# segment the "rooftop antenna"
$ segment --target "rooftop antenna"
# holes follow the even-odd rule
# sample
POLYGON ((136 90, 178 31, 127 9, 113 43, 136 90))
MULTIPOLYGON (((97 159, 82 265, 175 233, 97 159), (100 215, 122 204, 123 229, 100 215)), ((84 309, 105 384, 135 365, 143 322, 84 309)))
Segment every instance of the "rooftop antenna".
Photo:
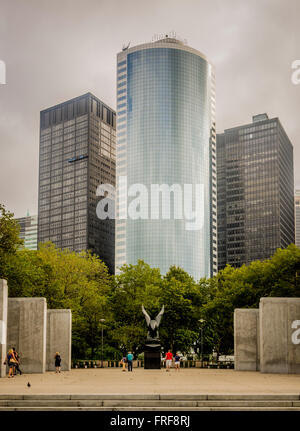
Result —
POLYGON ((126 51, 129 47, 131 42, 131 40, 126 47, 126 45, 123 45, 122 50, 122 51, 126 51))

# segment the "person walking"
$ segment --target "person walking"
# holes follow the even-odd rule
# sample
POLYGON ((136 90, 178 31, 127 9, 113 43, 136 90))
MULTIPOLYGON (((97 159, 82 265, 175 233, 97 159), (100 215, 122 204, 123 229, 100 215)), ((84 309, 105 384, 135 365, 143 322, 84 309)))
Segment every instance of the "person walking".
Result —
POLYGON ((61 357, 59 353, 60 352, 56 352, 55 356, 54 357, 55 361, 56 373, 60 373, 61 371, 61 357))
POLYGON ((16 362, 14 369, 15 375, 17 371, 18 371, 21 376, 22 374, 22 372, 19 367, 20 363, 20 357, 18 353, 15 348, 15 347, 12 348, 13 352, 16 362))
POLYGON ((178 352, 177 351, 174 357, 175 365, 175 371, 179 371, 180 369, 180 356, 178 352))
POLYGON ((166 370, 167 372, 170 371, 171 366, 173 358, 173 354, 172 354, 171 350, 169 350, 166 355, 165 357, 166 365, 166 370))
POLYGON ((4 363, 5 366, 7 364, 9 368, 9 373, 8 378, 10 378, 14 377, 14 369, 17 362, 14 356, 13 349, 10 349, 7 354, 6 359, 6 360, 4 363))
POLYGON ((132 371, 133 360, 133 356, 132 352, 129 352, 127 356, 128 370, 129 371, 133 372, 132 371))

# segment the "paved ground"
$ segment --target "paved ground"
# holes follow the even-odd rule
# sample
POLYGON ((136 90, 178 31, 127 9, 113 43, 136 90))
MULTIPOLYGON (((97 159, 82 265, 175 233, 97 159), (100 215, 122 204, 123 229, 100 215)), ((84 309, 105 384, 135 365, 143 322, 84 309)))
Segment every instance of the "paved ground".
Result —
POLYGON ((204 369, 182 369, 177 373, 172 369, 170 373, 163 370, 144 370, 140 368, 134 369, 132 373, 124 372, 119 369, 103 368, 105 369, 78 369, 58 374, 51 372, 43 374, 32 374, 0 379, 0 394, 112 394, 120 394, 124 393, 133 394, 170 394, 174 393, 181 394, 187 393, 192 394, 228 394, 232 393, 239 394, 300 394, 300 374, 295 375, 273 374, 262 374, 258 372, 240 372, 232 370, 204 369), (31 387, 26 387, 29 380, 31 387))

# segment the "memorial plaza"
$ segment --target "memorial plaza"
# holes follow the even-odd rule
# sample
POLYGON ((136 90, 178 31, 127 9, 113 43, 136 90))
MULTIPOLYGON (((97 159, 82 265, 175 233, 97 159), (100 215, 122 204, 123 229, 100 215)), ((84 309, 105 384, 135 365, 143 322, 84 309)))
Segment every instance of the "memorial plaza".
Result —
POLYGON ((57 374, 53 372, 26 374, 9 379, 1 379, 0 390, 0 411, 145 411, 256 411, 261 410, 284 411, 300 411, 300 374, 265 374, 254 371, 237 371, 229 369, 182 369, 177 373, 173 368, 169 373, 163 368, 159 370, 136 368, 131 372, 122 372, 121 368, 102 368, 98 369, 74 369, 57 374))
POLYGON ((157 370, 145 370, 141 368, 134 368, 132 373, 122 372, 121 368, 102 368, 97 369, 74 369, 57 374, 53 372, 47 372, 43 374, 26 374, 9 379, 1 379, 0 394, 135 394, 259 394, 300 394, 300 374, 266 374, 253 371, 237 371, 229 369, 180 369, 179 373, 172 369, 167 373, 165 369, 157 370), (27 387, 29 381, 31 386, 27 387))
MULTIPOLYGON (((300 349, 299 328, 300 298, 261 298, 258 309, 234 309, 234 335, 235 369, 184 367, 176 370, 161 368, 161 348, 158 332, 161 318, 164 312, 164 306, 155 318, 151 318, 142 305, 142 311, 145 317, 148 330, 144 353, 145 357, 144 368, 137 366, 140 361, 134 361, 134 372, 123 371, 121 367, 87 368, 71 368, 72 312, 67 309, 47 309, 46 298, 8 298, 6 280, 0 280, 0 315, 1 319, 0 368, 0 411, 7 410, 155 410, 163 409, 176 410, 184 409, 193 410, 300 410, 300 349), (24 374, 5 379, 8 365, 13 368, 12 363, 5 364, 7 346, 14 345, 21 354, 21 368, 24 374), (61 352, 63 360, 60 373, 54 373, 53 352, 61 352)), ((133 363, 128 354, 128 367, 133 363)))

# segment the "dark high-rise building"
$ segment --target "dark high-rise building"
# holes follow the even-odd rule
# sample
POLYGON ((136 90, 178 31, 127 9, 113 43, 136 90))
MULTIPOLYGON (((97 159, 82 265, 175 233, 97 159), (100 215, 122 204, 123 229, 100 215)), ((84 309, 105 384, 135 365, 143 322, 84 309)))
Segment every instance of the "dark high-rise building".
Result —
POLYGON ((115 186, 115 131, 116 125, 115 112, 92 94, 89 93, 42 111, 40 115, 40 141, 39 186, 38 237, 38 242, 51 241, 61 248, 67 248, 77 252, 88 249, 99 256, 108 266, 112 273, 114 270, 114 220, 100 220, 96 213, 96 207, 101 197, 96 195, 97 187, 101 184, 110 184, 115 186))
POLYGON ((255 260, 267 259, 273 255, 277 248, 284 248, 295 241, 294 216, 294 187, 293 164, 293 147, 278 118, 269 119, 267 114, 253 116, 253 123, 225 130, 223 134, 217 134, 217 193, 218 211, 217 215, 218 225, 218 270, 222 269, 227 264, 237 267, 255 260))

